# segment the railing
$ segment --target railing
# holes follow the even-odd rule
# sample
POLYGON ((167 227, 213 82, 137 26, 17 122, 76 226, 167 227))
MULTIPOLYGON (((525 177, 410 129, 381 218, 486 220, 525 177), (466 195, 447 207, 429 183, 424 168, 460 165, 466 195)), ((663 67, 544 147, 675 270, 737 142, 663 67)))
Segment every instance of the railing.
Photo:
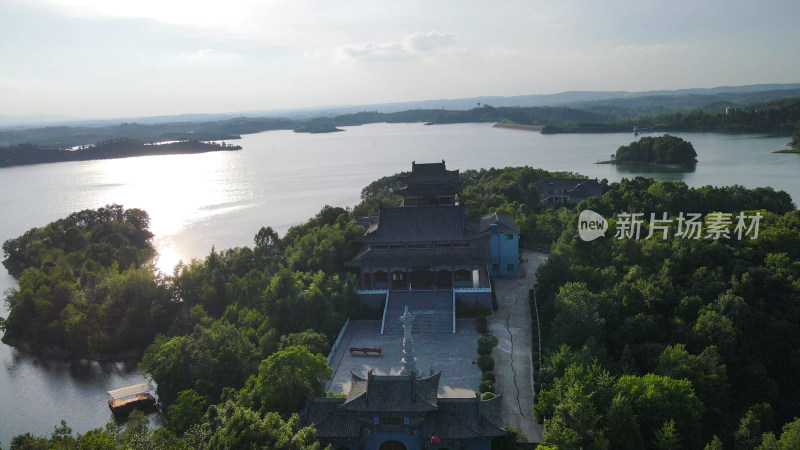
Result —
POLYGON ((360 295, 381 294, 387 294, 389 290, 387 289, 359 289, 355 292, 360 295))
POLYGON ((340 343, 342 338, 345 333, 347 327, 348 327, 350 319, 349 320, 349 316, 339 333, 331 349, 327 358, 327 363, 329 367, 331 365, 331 361, 340 343))
POLYGON ((388 290, 384 292, 386 293, 385 304, 382 318, 380 335, 381 334, 382 336, 384 333, 385 321, 389 303, 389 297, 390 293, 388 290))
POLYGON ((456 331, 456 294, 455 289, 452 294, 452 331, 455 335, 456 331))
POLYGON ((463 288, 454 288, 454 292, 491 292, 491 287, 481 287, 477 288, 473 287, 465 288, 467 287, 463 288))

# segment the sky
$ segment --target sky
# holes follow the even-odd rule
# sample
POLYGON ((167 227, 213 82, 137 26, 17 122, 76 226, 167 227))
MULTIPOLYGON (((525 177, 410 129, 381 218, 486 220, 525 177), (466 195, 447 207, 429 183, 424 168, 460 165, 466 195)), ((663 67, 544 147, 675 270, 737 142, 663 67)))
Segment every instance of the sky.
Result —
POLYGON ((192 113, 221 113, 498 95, 548 94, 572 90, 619 90, 636 91, 769 83, 800 83, 800 0, 791 0, 551 1, 451 1, 167 0, 0 0, 0 115, 15 116, 46 114, 82 118, 132 117, 192 113))

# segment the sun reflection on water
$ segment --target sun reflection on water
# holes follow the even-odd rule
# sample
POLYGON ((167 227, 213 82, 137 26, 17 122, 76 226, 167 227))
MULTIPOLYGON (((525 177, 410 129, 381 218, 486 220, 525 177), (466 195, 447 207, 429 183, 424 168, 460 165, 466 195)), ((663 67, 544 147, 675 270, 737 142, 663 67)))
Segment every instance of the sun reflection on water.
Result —
POLYGON ((154 244, 160 253, 155 265, 166 274, 172 274, 173 269, 184 253, 175 238, 183 230, 199 222, 212 220, 216 216, 242 208, 248 203, 248 189, 240 184, 248 178, 240 176, 238 162, 231 152, 215 152, 206 154, 144 157, 99 161, 94 182, 108 187, 100 193, 105 203, 119 203, 128 208, 140 208, 148 212, 151 218, 150 230, 155 234, 154 244))

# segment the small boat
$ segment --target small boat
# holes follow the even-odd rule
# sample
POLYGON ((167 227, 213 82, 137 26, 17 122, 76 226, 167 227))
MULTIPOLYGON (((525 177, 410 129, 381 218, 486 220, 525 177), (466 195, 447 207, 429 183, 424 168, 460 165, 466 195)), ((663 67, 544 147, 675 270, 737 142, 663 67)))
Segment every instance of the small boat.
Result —
POLYGON ((155 397, 151 392, 150 386, 146 383, 134 385, 114 390, 108 391, 108 405, 114 415, 126 415, 135 409, 150 410, 156 407, 157 402, 155 397))

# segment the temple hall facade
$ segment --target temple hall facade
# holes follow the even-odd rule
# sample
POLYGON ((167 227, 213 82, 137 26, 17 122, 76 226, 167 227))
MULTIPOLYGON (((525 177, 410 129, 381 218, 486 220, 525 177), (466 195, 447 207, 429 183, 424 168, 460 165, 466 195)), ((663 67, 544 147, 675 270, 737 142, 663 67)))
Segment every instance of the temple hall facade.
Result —
POLYGON ((419 318, 418 329, 422 332, 455 332, 455 309, 457 301, 469 306, 491 307, 491 284, 490 273, 495 267, 494 276, 515 276, 518 268, 518 242, 519 230, 510 216, 495 213, 492 217, 472 218, 458 199, 458 170, 447 170, 443 160, 441 163, 425 164, 412 163, 412 171, 401 175, 401 188, 396 192, 403 197, 402 207, 381 207, 377 216, 370 220, 365 234, 360 240, 362 246, 354 259, 346 264, 360 270, 359 293, 364 303, 372 308, 384 310, 382 333, 400 333, 397 323, 387 323, 386 318, 397 317, 408 304, 419 318), (509 243, 506 236, 512 233, 516 233, 509 243), (499 232, 502 228, 504 241, 500 241, 499 232))

